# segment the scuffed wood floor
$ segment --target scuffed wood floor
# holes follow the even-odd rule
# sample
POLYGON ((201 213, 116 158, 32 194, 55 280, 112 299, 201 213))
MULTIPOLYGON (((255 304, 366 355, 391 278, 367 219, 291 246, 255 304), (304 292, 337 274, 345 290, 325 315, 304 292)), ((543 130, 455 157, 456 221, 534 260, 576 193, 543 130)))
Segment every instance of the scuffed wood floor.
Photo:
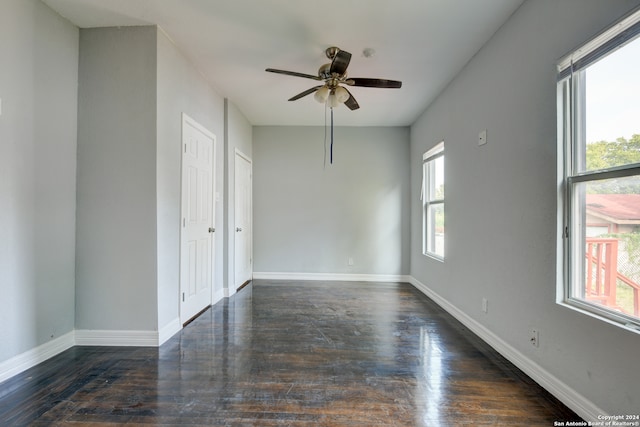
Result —
POLYGON ((75 347, 1 384, 0 389, 0 426, 26 425, 63 426, 124 424, 137 425, 268 426, 450 426, 470 425, 513 426, 552 426, 554 422, 580 419, 409 284, 384 283, 255 281, 234 296, 212 307, 159 348, 75 347))

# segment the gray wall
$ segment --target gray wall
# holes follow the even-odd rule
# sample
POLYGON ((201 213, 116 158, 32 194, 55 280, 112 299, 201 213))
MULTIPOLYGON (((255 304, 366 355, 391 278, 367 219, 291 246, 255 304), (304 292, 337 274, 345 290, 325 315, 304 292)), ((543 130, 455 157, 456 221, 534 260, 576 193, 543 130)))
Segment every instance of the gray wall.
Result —
POLYGON ((635 367, 640 349, 638 335, 556 304, 557 187, 556 182, 556 104, 555 63, 559 58, 590 38, 640 1, 566 0, 528 0, 470 62, 411 128, 412 217, 411 274, 528 358, 610 414, 632 414, 640 408, 640 385, 635 367), (421 203, 418 197, 421 183, 421 155, 441 139, 445 139, 447 236, 445 263, 421 255, 421 203), (539 328, 540 348, 528 344, 529 327, 539 328), (488 145, 477 147, 478 132, 488 129, 488 145), (489 310, 486 315, 480 310, 483 296, 489 299, 489 310))
MULTIPOLYGON (((216 135, 216 192, 223 190, 223 157, 224 101, 159 28, 150 26, 81 30, 80 59, 80 84, 78 206, 77 329, 159 330, 179 317, 179 279, 181 183, 181 145, 182 113, 186 113, 216 135)), ((222 232, 216 235, 215 286, 222 287, 223 261, 222 232)), ((220 203, 216 205, 216 223, 222 224, 224 212, 220 203)))
POLYGON ((0 362, 17 355, 73 330, 74 324, 76 130, 77 110, 78 30, 39 1, 3 0, 0 4, 0 97, 2 104, 0 119, 0 293, 1 297, 0 322, 0 362))
POLYGON ((156 57, 157 31, 155 27, 129 27, 119 28, 81 29, 80 34, 77 202, 76 328, 81 329, 124 330, 157 330, 156 203, 156 57))
MULTIPOLYGON (((218 135, 216 192, 224 193, 224 100, 157 27, 87 29, 80 31, 37 0, 7 0, 0 3, 0 97, 2 104, 0 127, 0 291, 4 308, 0 312, 0 323, 13 326, 0 330, 0 363, 76 329, 129 330, 156 331, 178 317, 181 113, 185 112, 218 135)), ((223 232, 216 235, 215 285, 219 294, 223 285, 223 232)), ((216 205, 217 224, 220 229, 225 214, 222 203, 216 205)))
MULTIPOLYGON (((181 203, 181 147, 182 113, 185 113, 216 135, 216 193, 223 194, 224 188, 224 100, 215 92, 204 78, 196 69, 178 50, 162 31, 158 30, 157 113, 157 199, 158 285, 158 323, 160 329, 179 316, 179 299, 180 213, 181 203)), ((216 220, 214 278, 214 292, 220 293, 223 285, 223 237, 222 228, 224 213, 221 195, 216 205, 216 220)))
POLYGON ((254 193, 254 272, 332 273, 351 274, 407 274, 409 270, 409 221, 410 217, 409 184, 409 128, 395 127, 340 127, 335 129, 334 163, 329 165, 329 151, 324 168, 324 127, 280 127, 254 126, 254 193), (354 265, 348 266, 348 257, 353 257, 354 265))

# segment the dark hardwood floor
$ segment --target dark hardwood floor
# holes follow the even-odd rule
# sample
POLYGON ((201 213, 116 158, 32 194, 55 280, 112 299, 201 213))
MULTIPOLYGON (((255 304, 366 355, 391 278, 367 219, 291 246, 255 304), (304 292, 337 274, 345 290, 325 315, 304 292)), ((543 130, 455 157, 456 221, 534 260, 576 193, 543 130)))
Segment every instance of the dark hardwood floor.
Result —
POLYGON ((213 306, 159 348, 75 347, 1 384, 0 389, 0 425, 105 425, 112 424, 153 425, 260 426, 552 426, 554 422, 580 419, 409 284, 386 283, 254 281, 234 296, 213 306))

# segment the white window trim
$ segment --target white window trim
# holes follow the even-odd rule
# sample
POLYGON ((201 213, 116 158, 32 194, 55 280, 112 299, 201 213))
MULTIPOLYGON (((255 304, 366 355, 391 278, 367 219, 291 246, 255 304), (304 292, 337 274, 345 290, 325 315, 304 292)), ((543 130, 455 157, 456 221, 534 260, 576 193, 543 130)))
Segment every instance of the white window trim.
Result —
POLYGON ((640 30, 640 28, 633 28, 636 24, 640 23, 640 10, 636 10, 628 15, 617 23, 561 59, 558 63, 558 72, 562 76, 576 64, 584 63, 583 68, 613 50, 623 46, 626 42, 635 38, 640 30), (606 48, 609 43, 613 43, 613 48, 606 48), (588 58, 595 53, 597 55, 590 60, 588 58))
POLYGON ((438 155, 442 155, 444 151, 444 141, 442 141, 436 145, 423 154, 423 163, 429 160, 433 157, 434 158, 438 155))
POLYGON ((574 196, 572 189, 573 184, 595 180, 637 175, 640 170, 640 165, 634 164, 597 171, 578 171, 576 150, 581 134, 581 105, 579 101, 580 91, 584 90, 584 83, 580 72, 610 53, 622 47, 629 42, 638 38, 640 33, 640 9, 636 9, 614 25, 561 59, 558 63, 558 152, 559 156, 558 180, 560 185, 559 194, 559 211, 558 218, 563 220, 560 232, 559 247, 563 256, 558 256, 559 269, 558 300, 559 304, 603 321, 640 333, 640 321, 635 318, 580 299, 571 295, 571 285, 575 279, 574 266, 572 259, 576 242, 571 238, 572 228, 572 200, 574 196))

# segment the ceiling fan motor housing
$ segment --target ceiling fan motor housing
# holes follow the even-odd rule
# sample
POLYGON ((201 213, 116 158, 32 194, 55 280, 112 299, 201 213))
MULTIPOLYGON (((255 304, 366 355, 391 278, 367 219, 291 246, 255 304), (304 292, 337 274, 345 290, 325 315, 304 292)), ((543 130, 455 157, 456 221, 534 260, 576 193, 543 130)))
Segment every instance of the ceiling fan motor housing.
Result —
POLYGON ((328 64, 324 64, 319 68, 318 72, 318 76, 322 79, 327 79, 331 77, 330 66, 331 68, 331 63, 326 63, 328 64))

